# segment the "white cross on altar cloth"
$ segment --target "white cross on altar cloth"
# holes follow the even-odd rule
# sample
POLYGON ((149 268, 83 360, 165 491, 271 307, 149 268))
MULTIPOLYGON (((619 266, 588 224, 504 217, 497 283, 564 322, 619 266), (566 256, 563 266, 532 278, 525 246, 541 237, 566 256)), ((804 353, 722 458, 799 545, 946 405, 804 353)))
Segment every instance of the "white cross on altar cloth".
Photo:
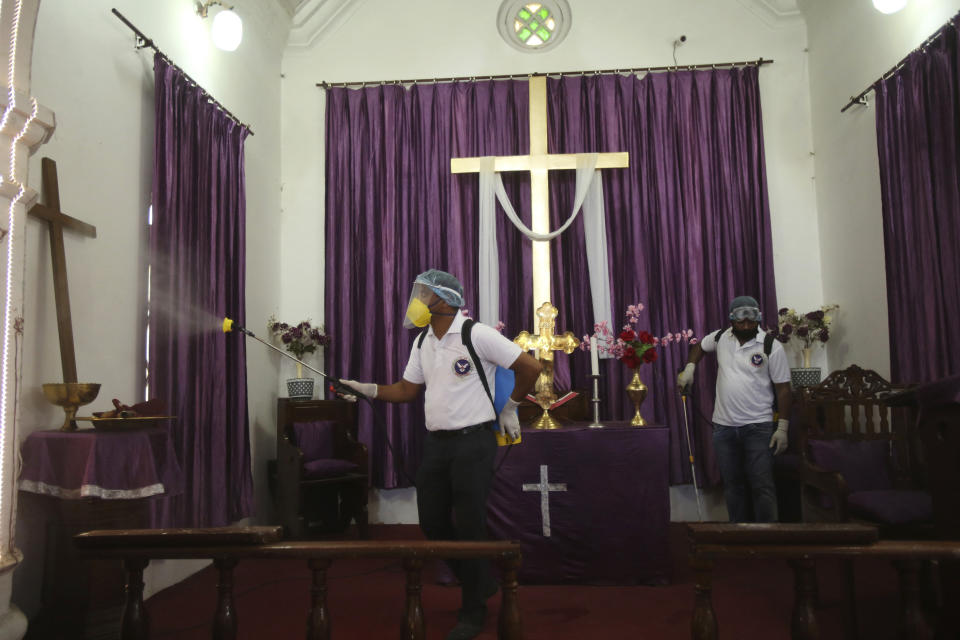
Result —
POLYGON ((537 484, 530 483, 522 485, 522 491, 539 491, 541 494, 541 505, 542 525, 543 537, 551 537, 549 502, 549 492, 554 491, 567 491, 567 485, 563 483, 548 484, 548 465, 540 465, 540 482, 537 484))

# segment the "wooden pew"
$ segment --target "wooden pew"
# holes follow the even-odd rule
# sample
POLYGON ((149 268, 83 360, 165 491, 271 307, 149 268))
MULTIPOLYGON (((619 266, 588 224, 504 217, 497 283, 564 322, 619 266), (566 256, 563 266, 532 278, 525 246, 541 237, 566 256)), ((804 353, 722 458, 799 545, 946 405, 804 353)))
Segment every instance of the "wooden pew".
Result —
POLYGON ((816 615, 817 589, 815 563, 818 558, 838 558, 847 560, 875 557, 890 559, 898 570, 902 605, 899 637, 907 639, 926 639, 934 637, 932 624, 927 620, 921 603, 920 584, 920 571, 922 561, 936 559, 960 560, 960 541, 952 540, 879 540, 876 528, 864 525, 826 523, 748 524, 694 523, 687 526, 691 549, 690 561, 695 573, 694 608, 691 621, 691 637, 695 640, 716 640, 718 636, 718 622, 712 604, 712 573, 715 561, 724 558, 749 559, 784 559, 791 565, 794 573, 795 599, 790 627, 793 639, 812 640, 821 637, 816 615))
POLYGON ((501 605, 498 623, 498 637, 502 640, 521 640, 522 634, 518 598, 517 574, 521 557, 519 543, 514 541, 383 541, 361 540, 337 541, 282 541, 280 527, 227 528, 205 529, 98 530, 79 534, 74 539, 76 546, 89 556, 122 558, 127 575, 127 580, 120 640, 146 640, 149 636, 149 626, 143 602, 143 571, 151 559, 212 559, 219 573, 218 604, 213 623, 213 638, 225 640, 236 639, 238 622, 233 600, 233 568, 243 558, 304 558, 312 572, 311 603, 306 633, 307 640, 329 640, 332 634, 327 600, 326 572, 334 560, 352 558, 395 558, 400 560, 406 573, 406 604, 402 621, 401 640, 423 640, 426 635, 421 596, 421 571, 425 560, 432 558, 491 558, 501 569, 501 605))

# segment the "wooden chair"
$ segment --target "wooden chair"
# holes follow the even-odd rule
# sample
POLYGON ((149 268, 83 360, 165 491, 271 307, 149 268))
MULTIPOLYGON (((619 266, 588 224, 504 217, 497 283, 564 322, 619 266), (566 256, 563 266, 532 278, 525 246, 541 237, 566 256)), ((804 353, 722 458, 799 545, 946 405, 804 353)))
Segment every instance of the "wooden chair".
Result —
MULTIPOLYGON (((932 537, 932 500, 925 488, 920 452, 913 427, 915 416, 909 408, 891 408, 884 401, 888 397, 911 386, 890 383, 873 371, 853 366, 833 372, 819 385, 803 388, 802 417, 799 431, 801 511, 803 522, 831 522, 868 524, 878 527, 881 538, 906 540, 932 537)), ((858 638, 857 609, 853 558, 842 559, 845 586, 844 633, 845 638, 858 638)), ((929 565, 924 565, 924 584, 930 584, 929 565)))
POLYGON ((342 533, 355 521, 360 537, 366 538, 368 519, 367 509, 369 481, 367 447, 357 440, 357 404, 341 400, 292 401, 288 398, 277 398, 277 456, 274 475, 275 497, 281 522, 288 536, 302 538, 321 533, 342 533))
POLYGON ((908 408, 891 408, 885 404, 884 398, 911 386, 891 384, 875 372, 852 365, 846 369, 834 372, 818 385, 805 388, 802 395, 803 411, 800 433, 801 471, 801 507, 804 522, 842 522, 857 521, 878 526, 883 537, 918 537, 930 529, 932 514, 930 494, 926 491, 919 451, 913 427, 914 413, 908 408))

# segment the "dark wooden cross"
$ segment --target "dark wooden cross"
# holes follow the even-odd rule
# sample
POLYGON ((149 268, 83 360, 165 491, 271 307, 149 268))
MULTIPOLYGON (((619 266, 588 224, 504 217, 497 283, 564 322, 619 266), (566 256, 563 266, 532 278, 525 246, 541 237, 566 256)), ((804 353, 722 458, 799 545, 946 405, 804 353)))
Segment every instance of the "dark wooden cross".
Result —
POLYGON ((63 374, 63 382, 78 382, 73 335, 63 234, 64 229, 70 229, 90 237, 97 237, 95 227, 67 215, 60 210, 60 204, 56 164, 51 158, 42 158, 42 177, 43 193, 46 204, 36 204, 29 210, 28 214, 47 221, 49 225, 55 299, 63 374))

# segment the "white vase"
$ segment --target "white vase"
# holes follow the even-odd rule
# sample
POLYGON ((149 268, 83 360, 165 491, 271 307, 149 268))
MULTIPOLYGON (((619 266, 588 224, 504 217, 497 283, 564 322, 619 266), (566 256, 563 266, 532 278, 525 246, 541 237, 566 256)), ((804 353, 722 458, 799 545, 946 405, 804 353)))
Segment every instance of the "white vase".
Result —
POLYGON ((288 397, 293 400, 309 400, 313 398, 314 384, 314 378, 291 378, 286 381, 288 393, 288 397))

